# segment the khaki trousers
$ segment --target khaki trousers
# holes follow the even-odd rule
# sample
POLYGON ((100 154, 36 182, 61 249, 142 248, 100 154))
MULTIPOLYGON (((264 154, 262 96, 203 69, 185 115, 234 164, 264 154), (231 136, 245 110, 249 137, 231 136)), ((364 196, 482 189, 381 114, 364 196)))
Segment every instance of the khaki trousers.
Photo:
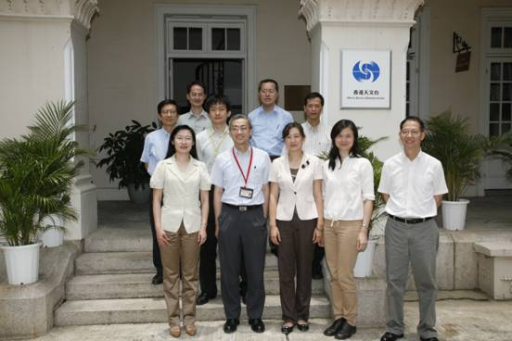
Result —
POLYGON ((353 270, 355 265, 358 253, 356 247, 358 235, 361 229, 362 220, 344 221, 339 220, 333 221, 326 219, 324 225, 324 241, 327 264, 331 274, 330 286, 331 284, 333 314, 335 319, 345 318, 350 325, 356 326, 357 302, 356 286, 353 274, 353 270))
POLYGON ((169 245, 160 248, 163 267, 163 283, 164 297, 168 311, 169 327, 180 326, 179 291, 180 267, 182 275, 181 277, 182 287, 182 303, 183 323, 185 326, 194 325, 196 312, 196 300, 198 288, 198 269, 199 253, 200 247, 198 243, 198 232, 194 233, 188 234, 182 224, 177 233, 165 232, 170 240, 169 245))

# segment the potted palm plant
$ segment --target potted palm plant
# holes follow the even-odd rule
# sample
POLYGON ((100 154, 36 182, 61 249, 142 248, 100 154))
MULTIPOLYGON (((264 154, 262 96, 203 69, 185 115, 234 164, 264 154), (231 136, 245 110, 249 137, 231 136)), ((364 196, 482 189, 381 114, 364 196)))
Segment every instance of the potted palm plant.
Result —
POLYGON ((149 176, 144 166, 140 161, 143 150, 145 136, 150 132, 156 129, 157 125, 153 122, 149 125, 142 126, 138 121, 132 120, 132 124, 125 127, 125 129, 111 133, 104 139, 104 143, 100 146, 99 151, 105 151, 108 155, 99 161, 96 166, 100 168, 106 165, 106 170, 109 176, 110 182, 119 179, 119 188, 127 188, 130 199, 136 203, 147 203, 150 199, 149 176))
POLYGON ((3 139, 0 143, 0 234, 8 244, 0 246, 4 253, 9 284, 29 284, 38 280, 39 250, 40 245, 36 240, 38 233, 48 228, 43 222, 47 217, 56 216, 64 219, 76 219, 76 211, 71 207, 69 194, 72 181, 83 162, 72 159, 88 154, 86 150, 80 148, 76 142, 69 139, 70 135, 76 131, 77 127, 69 124, 72 117, 72 103, 59 102, 55 104, 48 104, 36 114, 36 125, 29 127, 30 133, 18 139, 3 139))
POLYGON ((467 118, 456 117, 448 110, 427 120, 427 134, 421 148, 427 153, 436 158, 442 163, 448 189, 448 193, 442 203, 443 227, 448 230, 460 230, 464 229, 469 200, 460 198, 466 187, 479 179, 481 175, 480 170, 480 164, 491 149, 489 141, 485 136, 478 134, 471 134, 470 125, 467 118))

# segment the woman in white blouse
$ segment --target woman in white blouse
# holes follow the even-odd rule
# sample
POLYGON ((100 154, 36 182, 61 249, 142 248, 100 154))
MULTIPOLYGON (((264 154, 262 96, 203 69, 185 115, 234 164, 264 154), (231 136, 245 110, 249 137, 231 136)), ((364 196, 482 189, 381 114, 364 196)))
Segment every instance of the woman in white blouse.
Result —
POLYGON ((308 321, 311 296, 312 266, 314 254, 314 243, 322 243, 321 229, 323 225, 323 213, 321 188, 322 184, 322 163, 317 157, 303 153, 302 148, 305 137, 303 127, 295 121, 286 125, 282 134, 286 147, 287 152, 273 162, 270 174, 270 196, 269 203, 270 233, 272 242, 279 246, 278 259, 281 304, 284 322, 281 329, 284 334, 290 334, 296 323, 300 331, 305 331, 309 329, 308 321))
POLYGON ((195 320, 198 279, 198 268, 200 245, 206 241, 206 225, 208 213, 208 192, 211 186, 208 172, 205 164, 197 160, 194 131, 188 126, 180 124, 172 132, 166 159, 159 162, 151 178, 150 184, 153 189, 153 209, 156 233, 161 252, 163 268, 163 285, 171 336, 177 337, 181 336, 179 301, 179 282, 181 268, 182 292, 182 307, 183 323, 187 334, 191 336, 196 334, 195 320), (163 196, 163 206, 160 205, 163 196))
POLYGON ((357 305, 356 286, 353 274, 357 253, 365 250, 367 242, 368 225, 370 221, 373 207, 374 194, 373 171, 371 164, 368 159, 359 156, 357 143, 358 133, 357 128, 351 120, 340 120, 333 127, 331 133, 332 146, 329 155, 329 159, 324 164, 323 170, 324 206, 324 221, 323 232, 327 264, 331 274, 331 286, 334 321, 323 333, 327 336, 333 336, 337 339, 346 340, 356 333, 356 323, 357 305))

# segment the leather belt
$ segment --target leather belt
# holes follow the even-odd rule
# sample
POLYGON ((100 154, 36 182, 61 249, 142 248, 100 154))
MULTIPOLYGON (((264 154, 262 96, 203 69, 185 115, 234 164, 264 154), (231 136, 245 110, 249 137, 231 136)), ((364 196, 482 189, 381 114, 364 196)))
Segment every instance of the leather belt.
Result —
POLYGON ((237 210, 241 212, 243 212, 259 208, 263 205, 251 205, 247 206, 239 205, 241 206, 229 204, 227 203, 223 203, 223 205, 237 210))
POLYGON ((417 224, 425 222, 434 218, 435 217, 417 218, 403 218, 395 216, 388 214, 389 217, 396 221, 401 222, 407 224, 417 224))

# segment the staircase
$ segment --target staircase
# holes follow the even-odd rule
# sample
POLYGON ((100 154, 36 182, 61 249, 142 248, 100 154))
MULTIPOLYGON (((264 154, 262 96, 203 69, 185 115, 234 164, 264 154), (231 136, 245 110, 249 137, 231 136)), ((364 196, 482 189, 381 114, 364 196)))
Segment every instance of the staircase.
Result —
MULTIPOLYGON (((54 320, 55 326, 67 326, 136 323, 158 323, 167 321, 167 316, 162 285, 155 286, 150 283, 154 273, 151 252, 151 238, 147 213, 143 208, 129 209, 132 204, 108 203, 105 211, 100 209, 100 228, 88 237, 84 243, 84 252, 75 260, 75 276, 66 284, 66 301, 55 311, 54 320), (121 209, 115 205, 122 205, 121 209), (109 209, 111 204, 114 209, 109 209)), ((266 256, 265 281, 266 299, 263 319, 280 319, 282 314, 279 296, 279 282, 276 257, 269 253, 266 256)), ((311 318, 329 318, 331 313, 330 304, 324 293, 323 280, 313 280, 313 296, 311 302, 311 318)), ((225 320, 222 302, 219 297, 202 306, 197 306, 197 321, 225 320)), ((242 319, 246 318, 245 306, 242 306, 242 319)), ((218 271, 218 288, 220 286, 218 271)))

